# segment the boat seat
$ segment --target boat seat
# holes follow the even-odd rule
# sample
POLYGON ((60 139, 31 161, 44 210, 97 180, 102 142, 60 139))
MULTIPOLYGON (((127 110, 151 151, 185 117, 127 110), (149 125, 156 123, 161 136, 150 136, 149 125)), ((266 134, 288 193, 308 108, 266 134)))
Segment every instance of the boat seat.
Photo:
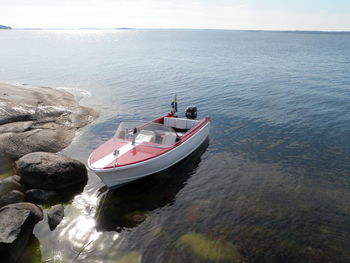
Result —
POLYGON ((194 120, 182 118, 164 117, 164 125, 169 127, 186 130, 189 130, 199 123, 199 121, 198 120, 194 120))
POLYGON ((163 145, 167 146, 171 146, 175 144, 176 142, 176 134, 168 132, 166 132, 163 137, 162 144, 163 145))
POLYGON ((141 130, 139 134, 137 136, 135 140, 136 143, 149 142, 155 142, 155 133, 152 131, 145 130, 141 130))

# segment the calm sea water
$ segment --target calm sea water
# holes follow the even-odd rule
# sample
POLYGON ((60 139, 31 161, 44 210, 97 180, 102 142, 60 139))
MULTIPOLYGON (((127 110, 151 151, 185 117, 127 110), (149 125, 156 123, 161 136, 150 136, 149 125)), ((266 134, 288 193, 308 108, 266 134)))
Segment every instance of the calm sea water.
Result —
POLYGON ((190 104, 199 107, 199 117, 210 116, 213 120, 209 139, 190 157, 168 170, 114 191, 106 191, 97 176, 90 171, 88 184, 83 192, 65 205, 65 219, 54 231, 49 231, 46 218, 36 226, 32 242, 23 258, 23 262, 158 262, 350 262, 350 34, 221 31, 213 30, 161 30, 93 31, 0 31, 0 81, 5 82, 64 88, 76 94, 82 104, 96 108, 101 114, 100 118, 80 131, 74 143, 62 152, 86 163, 89 152, 113 135, 119 120, 136 119, 148 120, 169 111, 172 97, 176 92, 181 112, 190 104))

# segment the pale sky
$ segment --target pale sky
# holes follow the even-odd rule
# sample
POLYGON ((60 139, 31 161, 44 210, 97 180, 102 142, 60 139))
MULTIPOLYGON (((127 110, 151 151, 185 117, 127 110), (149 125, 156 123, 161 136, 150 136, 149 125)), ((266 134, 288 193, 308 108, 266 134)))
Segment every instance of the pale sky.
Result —
POLYGON ((274 30, 333 30, 350 31, 350 0, 173 0, 169 1, 163 0, 0 0, 0 24, 11 26, 15 28, 30 27, 54 28, 59 27, 70 28, 93 27, 113 28, 118 27, 153 28, 200 28, 223 29, 274 30))

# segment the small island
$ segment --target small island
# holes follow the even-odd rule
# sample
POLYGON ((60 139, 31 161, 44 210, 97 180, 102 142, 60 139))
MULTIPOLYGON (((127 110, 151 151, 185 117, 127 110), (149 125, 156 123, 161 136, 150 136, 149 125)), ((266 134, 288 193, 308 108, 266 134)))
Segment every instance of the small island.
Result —
POLYGON ((0 25, 0 29, 13 29, 9 26, 8 26, 0 25))
POLYGON ((122 27, 118 27, 120 28, 114 28, 117 30, 136 30, 136 28, 122 27))

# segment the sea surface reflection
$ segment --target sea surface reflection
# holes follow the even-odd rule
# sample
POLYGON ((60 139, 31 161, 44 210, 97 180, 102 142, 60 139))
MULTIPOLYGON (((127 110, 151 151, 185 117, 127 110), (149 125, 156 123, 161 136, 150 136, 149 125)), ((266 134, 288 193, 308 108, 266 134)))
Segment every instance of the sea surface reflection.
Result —
POLYGON ((173 95, 177 94, 180 114, 190 105, 197 105, 199 118, 211 116, 210 144, 198 158, 189 159, 166 171, 113 191, 104 191, 103 185, 95 173, 89 172, 89 180, 83 192, 65 204, 65 218, 54 231, 50 231, 46 218, 34 227, 33 253, 46 262, 181 263, 185 262, 320 263, 350 263, 350 77, 350 33, 286 32, 253 32, 222 30, 154 30, 67 32, 39 30, 26 31, 14 30, 0 33, 0 43, 7 48, 0 49, 1 64, 0 80, 14 83, 19 82, 39 86, 60 87, 78 94, 79 103, 98 109, 100 117, 90 125, 80 130, 72 144, 62 152, 84 163, 95 148, 114 135, 119 120, 150 120, 167 112, 173 95))

